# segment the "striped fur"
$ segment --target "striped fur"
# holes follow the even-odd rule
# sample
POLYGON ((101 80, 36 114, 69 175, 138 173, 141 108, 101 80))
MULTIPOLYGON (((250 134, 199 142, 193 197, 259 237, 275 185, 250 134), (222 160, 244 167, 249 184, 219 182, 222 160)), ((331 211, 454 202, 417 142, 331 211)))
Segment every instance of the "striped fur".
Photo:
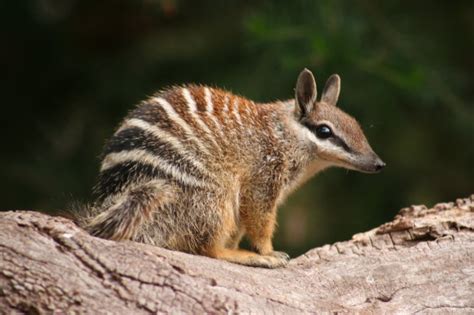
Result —
MULTIPOLYGON (((360 156, 368 156, 373 153, 356 121, 329 102, 337 99, 339 86, 329 86, 323 102, 301 105, 305 98, 316 99, 315 95, 308 97, 309 93, 315 93, 315 89, 297 93, 297 100, 259 104, 225 91, 211 87, 192 85, 170 88, 155 95, 132 110, 105 146, 98 182, 94 189, 98 199, 85 225, 93 235, 116 240, 128 239, 173 249, 206 255, 252 266, 275 267, 286 264, 287 255, 274 251, 271 242, 276 220, 276 208, 293 189, 316 173, 332 165, 356 168, 363 164, 354 154, 345 153, 353 149, 360 156), (339 142, 320 139, 313 129, 321 120, 337 130, 339 142), (238 250, 239 241, 244 235, 248 236, 256 253, 238 250), (337 147, 341 143, 350 148, 337 147)), ((312 76, 306 75, 297 82, 310 80, 312 76)), ((300 85, 312 88, 311 80, 300 85)), ((340 84, 337 79, 332 78, 331 84, 340 84)))

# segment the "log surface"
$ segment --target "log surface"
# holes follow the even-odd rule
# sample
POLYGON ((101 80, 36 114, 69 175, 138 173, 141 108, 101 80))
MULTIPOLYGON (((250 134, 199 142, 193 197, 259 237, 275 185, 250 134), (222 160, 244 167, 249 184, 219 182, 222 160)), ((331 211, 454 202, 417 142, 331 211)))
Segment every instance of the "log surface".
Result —
POLYGON ((89 313, 93 314, 208 313, 281 313, 290 314, 331 312, 372 314, 393 313, 474 314, 474 194, 471 197, 437 205, 432 208, 417 205, 402 209, 394 220, 370 231, 354 235, 351 240, 313 249, 301 256, 292 260, 286 268, 272 270, 248 267, 131 242, 116 242, 91 237, 69 220, 29 211, 13 211, 0 213, 0 313, 89 313))

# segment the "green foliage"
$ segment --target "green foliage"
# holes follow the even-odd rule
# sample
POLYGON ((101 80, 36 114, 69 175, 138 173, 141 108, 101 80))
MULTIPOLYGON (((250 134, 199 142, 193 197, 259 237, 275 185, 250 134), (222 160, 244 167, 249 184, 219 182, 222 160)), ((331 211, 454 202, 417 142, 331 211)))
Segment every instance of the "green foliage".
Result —
POLYGON ((66 207, 73 200, 88 200, 97 172, 101 146, 128 110, 141 99, 168 85, 187 82, 196 82, 220 86, 259 101, 292 98, 296 76, 304 66, 315 72, 320 91, 330 73, 339 73, 342 78, 342 92, 339 106, 359 119, 374 149, 389 164, 383 173, 373 176, 340 170, 330 170, 317 177, 292 196, 281 212, 280 232, 276 236, 280 246, 297 254, 313 246, 346 238, 355 232, 370 228, 391 218, 400 207, 414 203, 430 203, 468 195, 473 192, 474 163, 473 54, 474 7, 471 1, 442 2, 412 1, 285 1, 265 2, 211 1, 120 1, 31 0, 4 2, 1 6, 4 40, 1 56, 6 80, 1 84, 4 124, 1 175, 2 209, 39 208, 49 211, 66 207))

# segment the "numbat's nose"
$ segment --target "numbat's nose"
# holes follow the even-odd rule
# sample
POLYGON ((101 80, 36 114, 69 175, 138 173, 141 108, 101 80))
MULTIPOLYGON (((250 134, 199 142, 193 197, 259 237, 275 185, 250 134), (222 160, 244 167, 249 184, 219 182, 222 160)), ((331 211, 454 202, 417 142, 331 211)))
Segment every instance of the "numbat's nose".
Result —
POLYGON ((376 172, 380 172, 386 165, 383 161, 379 159, 379 160, 376 161, 375 166, 375 170, 376 172))

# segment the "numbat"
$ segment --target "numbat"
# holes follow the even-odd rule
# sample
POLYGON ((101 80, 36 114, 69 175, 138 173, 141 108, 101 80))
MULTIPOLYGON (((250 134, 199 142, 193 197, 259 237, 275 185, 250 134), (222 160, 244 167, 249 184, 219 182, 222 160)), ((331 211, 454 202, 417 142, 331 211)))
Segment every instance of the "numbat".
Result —
POLYGON ((321 98, 318 102, 316 83, 311 71, 304 69, 296 82, 295 99, 260 104, 219 89, 194 85, 175 87, 162 91, 142 103, 132 110, 105 146, 98 182, 94 189, 98 199, 81 220, 84 226, 92 235, 113 240, 132 240, 171 249, 217 258, 244 265, 274 268, 286 265, 290 257, 285 253, 273 250, 272 241, 276 223, 277 208, 294 189, 321 170, 335 166, 371 173, 379 171, 386 165, 373 151, 356 120, 336 107, 340 89, 340 77, 333 74, 326 83, 321 98), (239 249, 239 244, 243 236, 247 236, 255 252, 239 249))

